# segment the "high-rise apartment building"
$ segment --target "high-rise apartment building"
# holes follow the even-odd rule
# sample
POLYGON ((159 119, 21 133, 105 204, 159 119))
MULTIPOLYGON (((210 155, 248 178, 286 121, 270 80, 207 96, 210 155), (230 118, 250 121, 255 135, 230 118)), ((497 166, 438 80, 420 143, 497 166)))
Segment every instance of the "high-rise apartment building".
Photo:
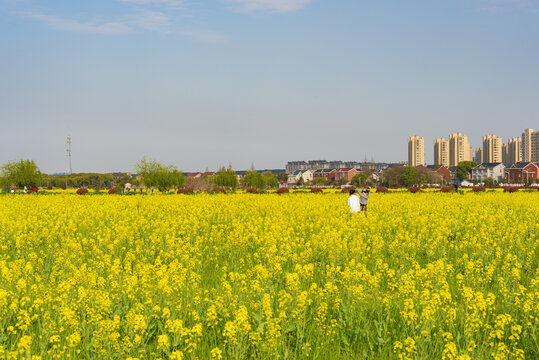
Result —
POLYGON ((532 135, 531 148, 531 161, 534 162, 539 162, 539 131, 535 131, 532 135))
POLYGON ((502 146, 502 163, 505 164, 509 164, 509 144, 507 143, 503 143, 502 146))
POLYGON ((487 135, 483 137, 483 145, 482 158, 482 162, 487 163, 498 163, 502 162, 502 141, 501 137, 494 135, 487 135))
POLYGON ((434 140, 434 164, 437 166, 449 166, 449 141, 444 139, 445 138, 438 138, 434 140))
POLYGON ((530 129, 525 129, 522 135, 521 152, 522 150, 522 161, 527 162, 533 161, 532 160, 532 150, 533 146, 532 142, 534 137, 533 135, 535 131, 534 130, 529 128, 530 129))
POLYGON ((414 136, 410 136, 408 139, 408 165, 413 167, 421 165, 425 165, 424 148, 424 140, 422 137, 414 136))
POLYGON ((502 145, 502 162, 507 165, 511 165, 517 163, 521 161, 521 138, 511 138, 507 143, 502 145))
POLYGON ((455 133, 449 135, 449 166, 456 166, 462 161, 472 161, 473 157, 473 149, 469 143, 466 135, 459 133, 455 133))
POLYGON ((477 148, 475 151, 474 161, 479 164, 483 163, 483 148, 477 148))

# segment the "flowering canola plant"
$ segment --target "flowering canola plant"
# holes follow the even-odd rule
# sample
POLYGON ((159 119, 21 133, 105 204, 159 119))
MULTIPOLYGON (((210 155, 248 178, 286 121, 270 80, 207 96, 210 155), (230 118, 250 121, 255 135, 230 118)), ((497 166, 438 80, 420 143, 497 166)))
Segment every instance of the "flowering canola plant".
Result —
POLYGON ((78 196, 74 194, 0 196, 0 359, 264 359, 269 358, 298 359, 535 359, 539 358, 538 321, 539 311, 538 246, 539 192, 500 193, 411 193, 371 194, 368 214, 350 216, 346 204, 347 193, 330 192, 322 194, 219 194, 131 196, 110 195, 78 196))

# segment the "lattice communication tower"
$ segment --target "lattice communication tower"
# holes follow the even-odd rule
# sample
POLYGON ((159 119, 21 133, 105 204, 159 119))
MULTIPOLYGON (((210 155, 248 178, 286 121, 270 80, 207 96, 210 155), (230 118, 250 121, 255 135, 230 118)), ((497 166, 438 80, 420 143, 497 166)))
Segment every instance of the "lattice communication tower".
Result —
POLYGON ((70 135, 69 134, 66 138, 66 147, 67 165, 67 174, 71 174, 72 173, 71 158, 71 147, 72 139, 70 135))

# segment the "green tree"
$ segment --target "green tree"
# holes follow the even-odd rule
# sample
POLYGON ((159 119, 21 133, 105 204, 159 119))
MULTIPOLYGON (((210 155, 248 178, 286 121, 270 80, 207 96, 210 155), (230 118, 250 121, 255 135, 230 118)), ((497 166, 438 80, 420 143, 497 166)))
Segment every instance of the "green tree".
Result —
POLYGON ((471 171, 471 169, 477 166, 478 165, 476 162, 472 161, 461 161, 456 167, 456 174, 457 178, 461 181, 467 179, 468 175, 471 171))
POLYGON ((223 166, 216 174, 213 178, 212 180, 213 184, 214 184, 220 187, 235 189, 238 187, 238 181, 236 173, 231 169, 229 169, 225 170, 223 166))
POLYGON ((484 180, 484 185, 488 187, 496 185, 495 184, 495 180, 493 178, 489 177, 484 180))
POLYGON ((246 187, 250 188, 263 189, 265 186, 264 176, 260 173, 259 173, 255 170, 248 170, 245 175, 243 179, 243 186, 246 187))
POLYGON ((274 174, 278 181, 279 182, 286 182, 288 178, 288 174, 284 173, 286 172, 280 172, 282 173, 278 173, 274 174))
POLYGON ((16 162, 12 161, 5 164, 1 167, 2 181, 4 186, 9 186, 14 185, 20 188, 26 186, 30 188, 36 186, 40 186, 42 181, 42 174, 33 160, 23 160, 25 159, 16 162))
POLYGON ((270 186, 268 187, 274 188, 278 186, 279 181, 275 175, 270 171, 266 171, 262 174, 264 178, 265 187, 266 186, 270 186))
POLYGON ((351 184, 355 186, 364 186, 366 182, 367 178, 367 175, 363 173, 361 173, 354 176, 351 181, 351 184))
POLYGON ((418 174, 418 170, 415 168, 411 167, 407 166, 404 171, 400 177, 401 181, 404 186, 412 186, 416 184, 417 182, 418 174))
POLYGON ((154 160, 149 160, 144 157, 135 167, 137 173, 142 176, 142 183, 147 187, 157 187, 160 192, 162 192, 166 189, 176 187, 181 187, 185 182, 185 178, 181 172, 173 165, 166 166, 161 164, 154 160))
POLYGON ((327 180, 323 177, 316 177, 315 179, 314 177, 313 184, 316 185, 327 185, 327 180))

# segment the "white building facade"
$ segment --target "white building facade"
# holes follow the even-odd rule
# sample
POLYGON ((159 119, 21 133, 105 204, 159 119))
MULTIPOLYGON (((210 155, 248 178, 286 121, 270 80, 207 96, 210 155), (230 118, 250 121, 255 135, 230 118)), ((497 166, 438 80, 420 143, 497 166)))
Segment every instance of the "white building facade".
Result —
POLYGON ((503 163, 482 163, 477 166, 471 170, 472 176, 472 180, 483 182, 486 178, 491 178, 497 181, 503 181, 505 171, 505 167, 503 163))

